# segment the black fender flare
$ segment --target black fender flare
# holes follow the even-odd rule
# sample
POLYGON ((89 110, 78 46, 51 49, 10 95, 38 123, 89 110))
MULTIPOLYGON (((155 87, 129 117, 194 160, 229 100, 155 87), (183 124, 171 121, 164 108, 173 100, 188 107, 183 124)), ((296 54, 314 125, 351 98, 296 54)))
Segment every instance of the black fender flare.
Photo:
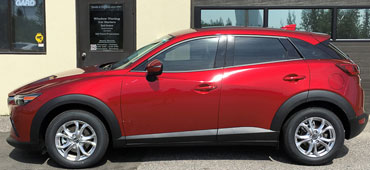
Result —
POLYGON ((271 123, 270 129, 274 131, 280 131, 282 126, 289 113, 298 106, 305 103, 316 101, 323 101, 331 103, 337 106, 344 111, 345 114, 347 118, 347 120, 351 120, 355 118, 356 116, 355 112, 352 107, 350 103, 343 97, 333 92, 322 90, 311 90, 313 91, 308 91, 302 92, 293 96, 283 103, 275 114, 275 115, 271 123))
POLYGON ((118 120, 112 110, 104 103, 97 98, 85 95, 77 94, 73 94, 69 95, 66 95, 54 98, 43 105, 37 112, 32 121, 30 132, 30 142, 40 144, 40 129, 43 121, 52 110, 60 106, 70 104, 80 104, 88 106, 94 109, 100 113, 103 117, 109 126, 107 130, 110 130, 112 137, 112 141, 114 145, 117 141, 122 135, 119 124, 118 120))

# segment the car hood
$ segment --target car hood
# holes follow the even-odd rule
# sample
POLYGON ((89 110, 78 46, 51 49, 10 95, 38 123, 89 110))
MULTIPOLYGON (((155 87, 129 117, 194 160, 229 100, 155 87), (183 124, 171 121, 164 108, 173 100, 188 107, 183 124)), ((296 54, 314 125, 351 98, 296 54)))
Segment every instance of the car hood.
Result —
POLYGON ((28 94, 37 93, 41 91, 43 89, 50 87, 67 83, 72 81, 76 81, 85 77, 89 77, 89 74, 93 73, 97 73, 103 71, 97 66, 88 66, 90 67, 78 68, 74 69, 55 74, 38 80, 30 83, 19 88, 9 93, 9 96, 14 96, 18 94, 28 94))

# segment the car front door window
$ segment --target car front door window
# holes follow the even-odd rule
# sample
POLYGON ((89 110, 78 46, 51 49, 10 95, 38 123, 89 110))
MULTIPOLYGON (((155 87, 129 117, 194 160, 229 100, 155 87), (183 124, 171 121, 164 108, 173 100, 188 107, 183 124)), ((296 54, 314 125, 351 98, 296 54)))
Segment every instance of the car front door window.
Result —
POLYGON ((219 37, 207 37, 209 38, 204 38, 192 40, 187 40, 189 41, 179 43, 158 54, 158 55, 146 61, 141 64, 133 70, 140 71, 144 71, 147 63, 155 59, 160 60, 163 64, 163 72, 183 72, 201 70, 205 70, 214 68, 215 58, 217 50, 218 42, 219 37))

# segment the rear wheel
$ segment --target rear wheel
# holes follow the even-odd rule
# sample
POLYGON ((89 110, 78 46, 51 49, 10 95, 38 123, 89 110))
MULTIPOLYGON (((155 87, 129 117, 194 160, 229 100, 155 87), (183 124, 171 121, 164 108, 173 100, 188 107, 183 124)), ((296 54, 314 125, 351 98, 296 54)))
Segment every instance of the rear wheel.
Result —
POLYGON ((302 110, 298 112, 289 119, 285 124, 283 128, 283 140, 285 149, 291 158, 302 164, 317 165, 328 163, 334 159, 338 151, 343 147, 344 139, 344 129, 342 124, 340 120, 334 113, 329 110, 322 108, 309 108, 302 110))
POLYGON ((57 163, 64 167, 71 168, 83 168, 91 166, 99 162, 104 155, 107 149, 109 136, 105 127, 101 120, 94 115, 88 112, 80 110, 69 110, 71 111, 66 111, 54 118, 48 127, 45 138, 45 142, 47 150, 51 158, 57 163))

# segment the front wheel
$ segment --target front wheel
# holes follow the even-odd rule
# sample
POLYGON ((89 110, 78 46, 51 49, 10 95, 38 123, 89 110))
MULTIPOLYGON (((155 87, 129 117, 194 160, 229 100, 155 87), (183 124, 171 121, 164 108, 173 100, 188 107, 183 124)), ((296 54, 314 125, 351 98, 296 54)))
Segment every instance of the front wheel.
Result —
POLYGON ((314 165, 318 165, 327 163, 333 160, 338 152, 343 147, 344 139, 344 129, 341 121, 334 113, 329 110, 322 108, 313 107, 302 110, 293 115, 285 124, 283 128, 283 140, 285 149, 289 156, 298 162, 303 164, 314 165))
POLYGON ((66 168, 84 168, 92 166, 101 160, 107 150, 109 137, 107 130, 101 120, 94 115, 88 112, 80 110, 70 110, 62 113, 53 119, 49 125, 45 137, 45 144, 50 157, 57 163, 66 168))

